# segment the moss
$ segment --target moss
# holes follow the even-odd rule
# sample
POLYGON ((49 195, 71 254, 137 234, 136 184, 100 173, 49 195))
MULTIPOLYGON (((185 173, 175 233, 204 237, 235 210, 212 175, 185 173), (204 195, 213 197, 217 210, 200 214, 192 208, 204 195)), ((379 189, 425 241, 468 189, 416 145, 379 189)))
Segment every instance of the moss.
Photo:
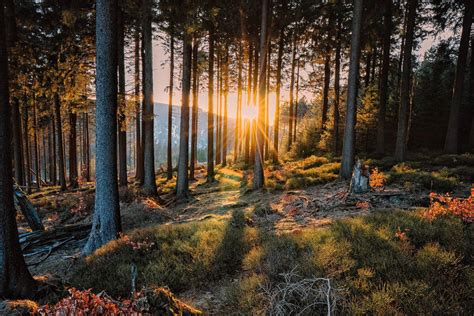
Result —
POLYGON ((116 295, 127 295, 130 290, 130 268, 132 263, 137 264, 139 277, 137 286, 146 285, 169 286, 175 293, 192 288, 207 288, 214 282, 226 280, 222 296, 222 304, 217 307, 220 313, 240 312, 246 314, 262 313, 266 307, 265 293, 262 288, 275 285, 282 281, 282 274, 295 269, 302 278, 329 277, 334 287, 344 289, 339 295, 337 308, 339 313, 360 314, 440 314, 450 310, 460 314, 470 314, 474 312, 472 301, 474 294, 474 272, 472 255, 474 230, 472 226, 452 217, 440 217, 430 222, 414 212, 396 211, 383 211, 366 216, 337 221, 331 226, 320 229, 308 228, 292 234, 276 234, 247 225, 246 215, 242 212, 235 212, 230 220, 210 220, 192 224, 180 224, 161 226, 136 231, 130 236, 131 240, 140 241, 147 240, 154 243, 149 249, 135 249, 122 239, 111 242, 86 259, 75 272, 72 283, 87 288, 91 287, 116 295))

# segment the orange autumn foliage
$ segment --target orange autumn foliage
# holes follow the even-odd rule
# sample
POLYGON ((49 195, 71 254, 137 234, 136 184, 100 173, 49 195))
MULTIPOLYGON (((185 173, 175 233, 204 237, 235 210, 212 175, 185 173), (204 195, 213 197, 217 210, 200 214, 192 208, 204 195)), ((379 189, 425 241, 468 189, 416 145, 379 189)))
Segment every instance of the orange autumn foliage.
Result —
POLYGON ((382 191, 384 188, 386 181, 386 177, 383 172, 381 172, 377 169, 379 168, 374 168, 371 173, 370 176, 370 187, 375 190, 378 191, 382 191))
POLYGON ((435 193, 430 193, 430 205, 428 209, 424 212, 424 216, 429 219, 433 219, 439 216, 444 215, 450 214, 459 217, 463 222, 470 223, 474 222, 474 187, 471 191, 471 195, 467 198, 457 198, 449 196, 449 194, 444 195, 440 195, 435 193))

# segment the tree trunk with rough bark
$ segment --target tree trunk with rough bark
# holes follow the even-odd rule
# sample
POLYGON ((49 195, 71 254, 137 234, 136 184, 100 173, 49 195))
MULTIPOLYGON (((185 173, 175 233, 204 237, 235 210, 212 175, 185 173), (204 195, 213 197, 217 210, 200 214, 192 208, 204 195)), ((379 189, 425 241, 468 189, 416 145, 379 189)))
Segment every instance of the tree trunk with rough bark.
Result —
POLYGON ((134 36, 134 84, 135 110, 136 115, 135 122, 136 127, 135 144, 135 178, 139 183, 143 183, 144 162, 143 155, 142 130, 142 119, 143 113, 141 113, 140 78, 140 55, 141 51, 140 42, 140 34, 139 27, 137 24, 134 36))
POLYGON ((143 59, 143 78, 144 76, 143 85, 144 96, 143 103, 143 142, 144 164, 144 175, 142 189, 145 194, 151 196, 157 196, 157 191, 155 173, 154 139, 154 112, 153 89, 153 72, 152 37, 152 0, 145 0, 143 4, 143 14, 144 14, 142 27, 143 37, 143 46, 142 53, 144 54, 143 59))
POLYGON ((458 55, 455 78, 454 84, 447 132, 445 141, 444 150, 445 152, 454 154, 458 152, 459 148, 458 143, 459 122, 460 118, 460 111, 462 100, 464 84, 464 80, 467 66, 467 58, 469 47, 469 38, 471 30, 472 21, 474 4, 472 0, 464 0, 465 8, 461 38, 458 55))
POLYGON ((18 230, 16 222, 16 214, 14 206, 13 193, 13 183, 11 145, 10 114, 8 72, 8 60, 5 35, 4 22, 4 1, 0 0, 0 37, 0 149, 0 171, 0 211, 0 297, 7 298, 21 298, 32 297, 36 289, 36 284, 28 270, 23 257, 18 239, 18 230))
POLYGON ((284 30, 283 27, 280 31, 278 49, 277 63, 276 76, 275 99, 275 107, 274 128, 274 132, 273 137, 274 135, 273 148, 273 162, 276 163, 278 162, 279 140, 280 116, 280 95, 281 91, 282 71, 283 58, 284 40, 285 40, 284 35, 284 30))
POLYGON ((263 157, 264 133, 265 111, 266 76, 266 62, 268 42, 267 34, 268 34, 268 0, 263 0, 262 5, 262 17, 261 22, 259 62, 259 82, 258 80, 259 88, 259 96, 256 133, 256 148, 253 183, 253 188, 258 189, 263 187, 265 183, 264 174, 263 157))
POLYGON ((78 185, 77 151, 77 131, 76 127, 77 119, 77 114, 71 110, 69 114, 69 123, 70 127, 69 132, 69 179, 71 188, 78 188, 79 184, 78 185))
POLYGON ((117 0, 96 0, 96 7, 96 127, 96 181, 95 204, 92 227, 88 240, 82 251, 82 255, 88 255, 106 243, 117 238, 121 228, 117 173, 117 41, 117 25, 116 16, 118 8, 117 0))
MULTIPOLYGON (((189 146, 189 122, 190 118, 189 111, 190 96, 191 90, 191 66, 192 52, 191 35, 185 30, 183 37, 183 64, 182 87, 182 102, 181 111, 180 134, 180 141, 178 163, 178 172, 176 186, 176 196, 178 200, 188 199, 189 195, 189 180, 188 176, 189 146)), ((185 0, 185 5, 186 9, 189 5, 189 0, 185 0)))
POLYGON ((392 24, 392 13, 391 15, 392 0, 385 0, 384 25, 384 30, 382 60, 382 65, 380 81, 379 97, 380 97, 378 114, 377 121, 377 132, 376 153, 380 155, 384 154, 385 148, 385 128, 386 110, 388 95, 388 78, 390 66, 390 55, 392 24))
POLYGON ((125 75, 125 60, 124 45, 125 47, 124 38, 125 34, 123 14, 119 8, 118 16, 117 51, 118 73, 118 85, 119 89, 118 94, 118 148, 119 172, 119 186, 127 186, 128 182, 127 175, 127 143, 126 110, 126 106, 125 75))
POLYGON ((54 97, 55 115, 56 125, 55 123, 56 129, 56 143, 57 147, 56 149, 57 155, 57 159, 59 171, 58 175, 59 177, 59 182, 61 191, 66 191, 65 163, 64 152, 63 137, 61 117, 61 106, 60 97, 57 92, 54 97))
POLYGON ((295 33, 293 33, 292 55, 291 60, 292 60, 291 65, 290 91, 289 102, 289 114, 288 123, 289 127, 288 138, 287 151, 291 150, 293 139, 293 135, 294 127, 293 129, 294 119, 294 90, 295 80, 296 58, 296 44, 297 38, 295 33))
POLYGON ((321 130, 325 129, 325 128, 327 121, 328 112, 329 104, 329 93, 330 77, 331 73, 330 68, 330 58, 331 56, 329 52, 327 52, 325 57, 324 70, 324 77, 323 96, 322 111, 321 126, 321 130))
POLYGON ((341 169, 340 174, 343 179, 348 179, 351 177, 352 169, 354 164, 355 142, 356 107, 357 103, 357 84, 359 73, 359 68, 361 37, 362 16, 363 6, 363 0, 355 0, 354 3, 352 27, 350 59, 348 81, 348 86, 346 106, 346 119, 344 133, 342 155, 341 169))
POLYGON ((208 121, 207 132, 208 136, 207 169, 207 182, 210 183, 214 181, 214 107, 213 103, 214 82, 214 34, 212 28, 209 31, 209 44, 208 85, 208 121))
POLYGON ((173 100, 174 78, 174 35, 170 35, 170 66, 168 94, 168 123, 167 146, 167 179, 170 180, 173 178, 172 151, 172 129, 173 107, 173 100))
POLYGON ((407 25, 403 55, 404 55, 403 62, 403 68, 401 77, 400 92, 400 102, 398 114, 398 123, 395 154, 395 159, 398 161, 404 161, 406 157, 407 147, 407 139, 408 117, 410 97, 410 80, 412 68, 411 61, 412 63, 412 53, 414 38, 414 34, 416 18, 416 12, 418 4, 418 0, 413 0, 408 2, 407 25))
POLYGON ((195 180, 195 168, 197 164, 197 148, 198 110, 198 47, 198 41, 195 37, 193 40, 192 57, 192 107, 191 130, 191 156, 189 169, 189 180, 195 180))

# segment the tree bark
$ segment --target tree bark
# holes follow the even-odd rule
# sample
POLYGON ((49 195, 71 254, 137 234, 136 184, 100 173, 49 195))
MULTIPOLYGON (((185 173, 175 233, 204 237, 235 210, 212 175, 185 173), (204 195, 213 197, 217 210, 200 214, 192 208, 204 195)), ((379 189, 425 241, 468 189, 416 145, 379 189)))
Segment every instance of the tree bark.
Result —
POLYGON ((209 31, 209 48, 208 83, 208 122, 207 133, 208 138, 207 169, 207 182, 210 183, 214 181, 214 108, 213 104, 214 80, 214 34, 212 28, 209 31))
POLYGON ((380 86, 379 95, 380 97, 377 124, 377 132, 376 153, 380 155, 384 154, 385 148, 385 126, 386 110, 388 95, 388 78, 390 66, 390 51, 391 43, 390 43, 392 28, 392 13, 391 15, 392 0, 385 0, 384 27, 382 67, 380 81, 380 86))
POLYGON ((65 163, 64 152, 63 137, 61 117, 61 111, 60 109, 61 105, 59 93, 55 93, 54 97, 55 109, 55 113, 57 140, 56 139, 57 146, 56 150, 57 154, 57 158, 59 171, 58 175, 59 177, 59 182, 61 191, 66 191, 65 163))
POLYGON ((193 96, 192 99, 191 138, 191 156, 189 169, 189 179, 194 180, 195 178, 195 168, 197 164, 197 143, 198 105, 198 41, 195 37, 193 40, 192 55, 192 92, 193 96))
POLYGON ((280 112, 280 95, 281 91, 282 71, 283 58, 284 40, 284 30, 283 27, 280 31, 279 42, 278 46, 277 67, 276 72, 275 103, 275 111, 274 126, 273 157, 273 162, 276 163, 278 162, 279 138, 280 112))
POLYGON ((118 125, 119 169, 119 186, 127 186, 128 181, 127 176, 127 143, 126 110, 126 106, 125 75, 125 69, 124 38, 125 34, 123 14, 119 8, 118 13, 117 51, 118 73, 118 85, 119 89, 118 94, 118 125))
POLYGON ((20 107, 18 99, 14 97, 12 104, 13 111, 12 114, 12 124, 13 132, 12 130, 13 142, 14 164, 15 178, 18 184, 22 186, 25 185, 24 171, 23 152, 22 138, 21 123, 20 112, 19 107, 20 107))
POLYGON ((347 99, 346 104, 346 119, 344 132, 342 156, 341 169, 340 175, 344 179, 349 179, 351 176, 352 170, 354 163, 354 157, 355 147, 354 140, 356 117, 357 91, 357 84, 359 72, 359 68, 362 18, 363 4, 363 0, 354 0, 354 4, 352 26, 351 45, 349 71, 347 99))
POLYGON ((170 36, 170 71, 169 75, 168 108, 168 123, 167 146, 167 179, 170 180, 173 178, 172 153, 172 129, 173 107, 173 100, 174 78, 174 36, 172 33, 170 36))
POLYGON ((337 30, 336 40, 335 59, 334 82, 334 90, 335 96, 334 103, 333 126, 333 139, 332 150, 335 155, 339 154, 338 153, 339 145, 339 132, 340 110, 340 79, 341 57, 341 36, 342 20, 340 15, 338 15, 337 30))
MULTIPOLYGON (((85 181, 89 182, 91 181, 90 162, 90 150, 89 129, 89 117, 88 112, 84 112, 83 115, 83 148, 82 150, 84 167, 83 168, 83 177, 85 181)), ((86 111, 88 111, 87 108, 86 111)))
POLYGON ((0 37, 0 149, 0 185, 0 297, 9 298, 15 298, 32 297, 36 289, 36 284, 28 270, 23 257, 18 239, 18 232, 13 197, 12 164, 11 145, 10 114, 8 74, 8 60, 4 26, 4 1, 0 0, 0 37))
MULTIPOLYGON (((191 35, 185 30, 183 37, 183 64, 182 87, 182 102, 181 111, 180 134, 180 141, 178 163, 178 172, 176 186, 176 191, 177 199, 180 200, 187 199, 189 196, 188 162, 189 148, 189 109, 191 86, 191 64, 192 54, 191 35)), ((189 0, 185 0, 185 5, 186 9, 189 5, 189 0)))
POLYGON ((324 130, 327 122, 328 109, 329 105, 329 96, 330 74, 331 76, 330 67, 330 56, 329 50, 326 54, 325 58, 324 69, 324 76, 323 97, 322 111, 321 126, 321 130, 324 130))
POLYGON ((77 158, 77 131, 76 127, 77 119, 77 114, 71 110, 69 114, 69 123, 70 127, 69 134, 69 179, 71 188, 78 188, 79 184, 78 183, 77 158))
POLYGON ((265 111, 266 77, 266 64, 268 41, 267 35, 268 33, 268 0, 262 0, 262 17, 261 22, 259 62, 258 61, 259 67, 259 98, 256 134, 256 150, 254 170, 253 185, 253 189, 263 188, 265 181, 264 177, 263 158, 264 133, 265 111))
POLYGON ((243 80, 242 76, 243 56, 243 50, 242 45, 240 42, 238 49, 237 65, 238 69, 237 86, 237 100, 236 119, 236 123, 234 141, 234 145, 233 160, 235 164, 238 158, 242 132, 242 84, 243 80))
POLYGON ((290 151, 292 144, 293 140, 293 136, 294 112, 294 91, 295 79, 296 57, 296 44, 297 38, 295 33, 293 33, 292 55, 291 72, 290 84, 289 111, 289 117, 288 121, 289 126, 288 139, 287 150, 290 151))
POLYGON ((23 107, 23 125, 24 149, 25 149, 24 153, 25 157, 26 179, 27 191, 29 195, 31 192, 32 181, 31 166, 30 144, 29 139, 29 127, 28 108, 25 96, 25 101, 23 107))
POLYGON ((58 182, 58 170, 57 147, 56 132, 56 128, 55 117, 51 118, 52 135, 51 133, 52 141, 52 147, 53 167, 53 183, 55 186, 58 182))
POLYGON ((144 173, 144 180, 142 188, 145 195, 156 196, 157 192, 155 173, 154 140, 154 114, 153 91, 153 78, 152 45, 152 0, 144 0, 144 13, 142 30, 143 32, 143 51, 144 66, 143 70, 144 78, 144 89, 143 130, 144 173))
POLYGON ((217 112, 216 119, 217 126, 216 127, 216 145, 215 164, 218 165, 221 163, 221 156, 222 152, 221 141, 221 118, 222 100, 221 95, 222 97, 222 78, 221 55, 221 51, 219 45, 217 48, 217 91, 216 100, 217 105, 216 112, 217 112))
POLYGON ((413 0, 408 2, 407 23, 407 30, 405 40, 402 76, 401 75, 400 96, 400 102, 398 114, 398 123, 395 156, 396 161, 404 161, 406 157, 407 145, 407 132, 408 110, 410 98, 410 79, 412 68, 411 62, 412 60, 412 51, 414 39, 414 33, 416 17, 416 12, 418 4, 418 0, 413 0))
POLYGON ((224 98, 223 107, 223 119, 222 134, 223 132, 222 139, 222 165, 223 167, 227 166, 227 159, 228 137, 228 103, 229 81, 229 49, 227 46, 225 49, 223 67, 223 72, 224 70, 223 77, 224 85, 223 94, 224 98))
POLYGON ((137 24, 134 36, 134 89, 135 99, 136 115, 135 126, 136 124, 135 148, 136 152, 135 157, 135 178, 138 182, 142 184, 143 182, 144 165, 142 139, 141 127, 142 127, 143 114, 140 109, 141 104, 140 89, 140 54, 141 50, 140 43, 140 34, 139 27, 137 24))
POLYGON ((117 174, 117 41, 117 25, 116 16, 118 8, 117 0, 96 0, 96 7, 96 127, 96 181, 95 204, 92 227, 88 240, 82 252, 83 255, 88 255, 106 243, 116 238, 121 229, 117 174))
POLYGON ((471 30, 473 11, 474 4, 473 4, 472 0, 464 0, 465 7, 465 11, 463 20, 463 24, 458 56, 455 78, 448 125, 444 148, 445 152, 454 154, 458 152, 458 135, 459 127, 460 111, 462 100, 464 84, 465 73, 467 66, 467 58, 469 47, 469 38, 471 30))

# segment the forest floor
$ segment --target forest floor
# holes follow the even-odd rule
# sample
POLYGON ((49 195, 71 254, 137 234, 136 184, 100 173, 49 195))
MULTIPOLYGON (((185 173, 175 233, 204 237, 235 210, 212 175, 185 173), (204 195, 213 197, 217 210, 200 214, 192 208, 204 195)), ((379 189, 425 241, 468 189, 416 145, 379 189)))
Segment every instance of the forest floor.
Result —
MULTIPOLYGON (((366 160, 368 164, 381 170, 374 177, 379 177, 376 189, 364 194, 348 194, 348 183, 337 179, 338 162, 329 158, 313 156, 304 160, 290 161, 278 166, 268 165, 266 169, 268 188, 256 191, 251 190, 251 170, 241 171, 239 166, 218 168, 215 183, 209 184, 205 181, 205 167, 197 168, 196 179, 191 182, 191 197, 189 201, 178 203, 172 199, 174 182, 159 177, 157 181, 164 202, 142 196, 133 184, 120 190, 121 208, 124 236, 133 235, 154 227, 174 227, 178 224, 215 223, 232 223, 236 214, 244 214, 244 225, 258 230, 258 235, 297 236, 303 232, 317 228, 331 227, 333 223, 343 219, 364 217, 373 213, 388 213, 400 210, 416 212, 430 205, 429 193, 433 191, 441 193, 450 192, 455 196, 468 197, 472 185, 474 173, 474 156, 451 156, 437 162, 429 158, 418 158, 404 164, 397 164, 390 160, 366 160)), ((47 231, 53 231, 69 225, 82 225, 75 238, 63 238, 61 242, 50 241, 50 245, 22 246, 26 252, 26 259, 32 274, 60 287, 77 286, 77 264, 81 264, 80 252, 86 240, 87 225, 91 223, 94 200, 93 183, 83 183, 80 190, 62 192, 56 187, 45 187, 39 192, 31 194, 30 198, 42 217, 47 231)), ((233 272, 223 274, 224 277, 206 282, 193 282, 187 287, 174 286, 170 284, 158 284, 177 291, 180 298, 194 306, 208 312, 221 313, 229 303, 222 299, 221 293, 228 290, 229 284, 238 283, 250 272, 240 267, 233 272)), ((20 232, 29 230, 20 220, 20 232)), ((79 286, 92 284, 79 282, 79 286)))

